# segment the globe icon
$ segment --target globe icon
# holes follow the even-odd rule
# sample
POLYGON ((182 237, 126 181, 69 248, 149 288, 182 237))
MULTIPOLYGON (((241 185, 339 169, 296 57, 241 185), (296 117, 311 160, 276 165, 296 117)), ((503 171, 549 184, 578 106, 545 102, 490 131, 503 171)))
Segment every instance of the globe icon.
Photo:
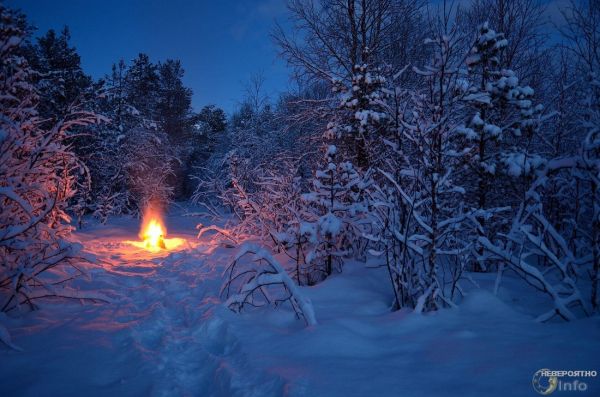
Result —
POLYGON ((533 387, 536 392, 542 395, 548 395, 555 391, 557 387, 558 383, 558 378, 555 376, 547 376, 543 375, 549 369, 541 369, 535 372, 533 377, 532 382, 533 387))

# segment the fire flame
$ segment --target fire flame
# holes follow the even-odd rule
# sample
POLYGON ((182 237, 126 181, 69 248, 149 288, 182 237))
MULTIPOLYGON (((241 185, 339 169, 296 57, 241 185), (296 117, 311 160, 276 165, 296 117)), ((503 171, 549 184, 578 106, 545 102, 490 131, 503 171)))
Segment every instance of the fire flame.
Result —
POLYGON ((151 218, 143 229, 141 233, 141 237, 143 240, 146 248, 153 250, 166 249, 165 240, 166 230, 159 220, 155 218, 151 218))
POLYGON ((164 250, 168 251, 174 249, 183 244, 187 240, 180 238, 166 238, 167 231, 160 213, 152 209, 148 209, 144 214, 142 225, 139 236, 142 241, 127 241, 127 243, 139 248, 143 248, 154 253, 164 250))

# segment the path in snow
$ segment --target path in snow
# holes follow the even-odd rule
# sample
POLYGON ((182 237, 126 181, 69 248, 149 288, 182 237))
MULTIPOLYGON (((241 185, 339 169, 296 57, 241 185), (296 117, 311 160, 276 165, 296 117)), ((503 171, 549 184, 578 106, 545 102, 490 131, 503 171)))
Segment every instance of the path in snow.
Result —
MULTIPOLYGON (((208 235, 198 241, 193 233, 198 219, 174 216, 167 218, 168 236, 187 238, 188 244, 168 254, 151 254, 123 242, 137 239, 138 220, 125 218, 113 220, 109 226, 97 225, 87 227, 75 236, 99 258, 101 267, 90 271, 93 280, 76 282, 83 289, 97 290, 111 298, 113 303, 77 305, 43 301, 41 310, 9 322, 14 341, 26 352, 0 351, 0 395, 46 396, 91 395, 199 395, 228 396, 245 385, 242 380, 236 381, 236 366, 246 366, 241 359, 224 361, 220 357, 230 353, 237 343, 227 339, 225 324, 218 321, 206 322, 215 309, 220 310, 218 292, 220 287, 223 261, 232 252, 219 246, 208 235)), ((251 368, 245 368, 245 378, 252 378, 252 383, 265 383, 252 374, 251 368)))

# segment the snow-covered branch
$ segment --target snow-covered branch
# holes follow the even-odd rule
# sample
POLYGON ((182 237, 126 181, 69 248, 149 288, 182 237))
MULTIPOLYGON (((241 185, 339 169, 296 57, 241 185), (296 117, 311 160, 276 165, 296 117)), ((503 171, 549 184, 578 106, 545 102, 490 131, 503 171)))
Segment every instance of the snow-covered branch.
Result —
POLYGON ((220 293, 226 297, 225 305, 235 311, 241 311, 247 306, 279 305, 284 302, 289 302, 297 315, 303 318, 308 326, 317 325, 314 309, 310 300, 303 295, 299 288, 289 276, 278 261, 267 250, 251 244, 243 244, 231 263, 226 269, 225 273, 227 280, 220 293), (251 257, 249 261, 243 261, 247 256, 251 257))

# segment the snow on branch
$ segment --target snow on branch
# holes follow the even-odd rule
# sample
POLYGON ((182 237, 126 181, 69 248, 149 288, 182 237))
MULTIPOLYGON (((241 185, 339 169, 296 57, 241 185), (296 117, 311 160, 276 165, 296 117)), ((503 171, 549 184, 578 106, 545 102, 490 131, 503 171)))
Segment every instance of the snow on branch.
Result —
POLYGON ((201 237, 206 233, 211 231, 215 231, 217 233, 221 235, 230 241, 234 244, 239 243, 233 234, 228 230, 215 225, 211 225, 205 226, 201 223, 196 226, 198 230, 197 238, 201 237))
MULTIPOLYGON (((39 92, 31 82, 35 73, 23 59, 18 46, 27 35, 10 11, 0 7, 0 16, 7 28, 0 31, 0 93, 0 313, 36 308, 35 300, 48 297, 102 301, 108 300, 99 295, 82 295, 78 291, 66 288, 67 282, 81 276, 87 276, 85 268, 93 259, 82 253, 80 245, 72 243, 67 240, 72 228, 70 224, 71 219, 67 211, 70 201, 76 193, 78 172, 83 173, 85 167, 73 151, 70 142, 72 130, 76 127, 80 129, 106 119, 91 112, 81 110, 74 106, 70 107, 68 113, 53 123, 38 116, 39 92)), ((1 336, 4 343, 11 344, 7 336, 1 336)), ((0 329, 0 334, 6 333, 0 329)))
POLYGON ((268 251, 253 244, 243 244, 231 264, 227 266, 225 272, 227 279, 221 291, 221 295, 226 297, 225 305, 235 312, 239 312, 246 306, 258 307, 268 305, 278 305, 285 302, 289 302, 297 315, 303 318, 308 326, 317 325, 314 309, 310 300, 303 295, 298 287, 279 263, 268 251), (248 256, 252 257, 250 261, 241 261, 248 256))
POLYGON ((539 205, 530 204, 522 206, 515 216, 510 232, 504 237, 506 241, 499 241, 492 243, 486 236, 480 236, 478 240, 485 250, 501 260, 521 277, 530 285, 550 296, 553 303, 553 309, 537 317, 537 321, 547 321, 556 315, 568 321, 576 320, 577 316, 575 309, 579 309, 588 316, 591 311, 579 289, 576 282, 578 271, 575 261, 575 257, 564 240, 544 216, 539 205))

